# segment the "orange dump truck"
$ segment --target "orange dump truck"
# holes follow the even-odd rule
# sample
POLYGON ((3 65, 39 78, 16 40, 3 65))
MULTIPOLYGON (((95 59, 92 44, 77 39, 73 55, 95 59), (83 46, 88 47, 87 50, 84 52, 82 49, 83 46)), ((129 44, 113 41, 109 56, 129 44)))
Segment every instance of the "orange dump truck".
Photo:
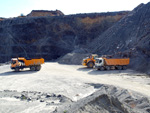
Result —
POLYGON ((11 61, 11 69, 15 69, 13 70, 18 71, 21 69, 28 68, 30 68, 30 70, 35 71, 39 71, 41 68, 41 64, 45 63, 44 62, 44 59, 43 58, 37 59, 26 59, 23 57, 20 57, 16 58, 12 58, 11 61))
POLYGON ((95 68, 98 70, 103 70, 118 69, 119 70, 126 69, 128 64, 129 64, 130 59, 128 58, 108 58, 100 57, 102 58, 97 58, 95 64, 95 68))

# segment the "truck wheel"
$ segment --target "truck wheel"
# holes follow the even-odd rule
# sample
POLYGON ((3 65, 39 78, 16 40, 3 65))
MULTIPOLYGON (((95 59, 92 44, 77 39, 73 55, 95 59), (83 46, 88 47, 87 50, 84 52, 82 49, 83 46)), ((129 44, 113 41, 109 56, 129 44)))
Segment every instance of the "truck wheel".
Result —
POLYGON ((106 70, 110 70, 111 69, 110 66, 106 66, 106 70))
POLYGON ((41 68, 40 64, 39 66, 36 66, 36 71, 39 71, 41 68))
POLYGON ((127 66, 122 66, 122 69, 125 70, 127 69, 127 66))
POLYGON ((97 68, 97 70, 100 70, 100 68, 97 68))
POLYGON ((119 70, 122 70, 122 66, 117 66, 118 71, 119 70))
POLYGON ((35 66, 31 66, 30 69, 31 71, 35 71, 35 66))
POLYGON ((93 68, 94 64, 93 62, 89 62, 87 65, 88 68, 93 68))
POLYGON ((19 72, 19 68, 17 66, 15 69, 15 72, 19 72))
POLYGON ((103 71, 104 71, 104 67, 100 67, 100 70, 103 71))

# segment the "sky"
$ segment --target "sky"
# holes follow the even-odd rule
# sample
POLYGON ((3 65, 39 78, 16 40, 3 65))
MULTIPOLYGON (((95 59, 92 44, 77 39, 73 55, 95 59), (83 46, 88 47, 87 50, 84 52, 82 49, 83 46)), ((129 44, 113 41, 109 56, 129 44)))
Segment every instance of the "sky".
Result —
POLYGON ((20 16, 21 14, 25 15, 29 14, 32 10, 61 10, 64 14, 68 15, 68 14, 87 13, 95 13, 106 12, 119 11, 123 11, 132 10, 141 3, 143 3, 145 4, 149 2, 149 0, 0 0, 0 17, 6 17, 4 18, 15 17, 20 16))

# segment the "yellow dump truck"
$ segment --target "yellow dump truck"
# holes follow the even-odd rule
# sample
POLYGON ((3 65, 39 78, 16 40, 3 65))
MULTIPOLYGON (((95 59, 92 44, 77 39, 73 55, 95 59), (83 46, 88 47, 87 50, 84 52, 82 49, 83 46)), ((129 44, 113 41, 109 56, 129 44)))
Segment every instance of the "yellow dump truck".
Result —
POLYGON ((96 58, 95 67, 97 70, 103 70, 118 69, 119 70, 126 69, 128 64, 129 64, 130 59, 128 58, 106 58, 102 57, 100 58, 96 58))
POLYGON ((83 59, 82 64, 83 66, 87 66, 89 68, 93 68, 94 64, 95 66, 95 62, 96 60, 94 59, 98 58, 98 55, 97 54, 93 54, 88 57, 83 59))
POLYGON ((30 68, 30 70, 35 71, 39 71, 41 68, 41 64, 45 63, 44 62, 44 59, 43 58, 37 59, 27 59, 23 57, 20 57, 16 58, 12 58, 11 61, 11 69, 15 69, 13 70, 18 71, 21 69, 28 68, 30 68))

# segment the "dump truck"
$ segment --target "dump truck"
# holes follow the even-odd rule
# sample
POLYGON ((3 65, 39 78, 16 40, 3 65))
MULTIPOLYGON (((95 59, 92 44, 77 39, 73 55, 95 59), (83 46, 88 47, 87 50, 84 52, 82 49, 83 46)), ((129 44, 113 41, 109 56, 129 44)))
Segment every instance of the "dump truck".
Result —
POLYGON ((11 61, 11 69, 13 69, 17 72, 21 70, 19 69, 23 70, 25 68, 30 68, 31 71, 39 71, 41 68, 41 63, 42 65, 44 63, 44 59, 43 58, 35 59, 27 59, 23 57, 20 57, 16 58, 12 58, 11 61))
POLYGON ((122 70, 123 68, 123 70, 127 68, 127 66, 129 63, 130 59, 128 58, 106 58, 102 57, 100 58, 96 58, 95 67, 97 70, 106 70, 115 69, 122 70))
POLYGON ((89 68, 93 68, 93 67, 95 64, 96 58, 98 58, 98 55, 97 54, 94 54, 90 55, 90 56, 83 59, 82 64, 83 66, 87 66, 89 68))

